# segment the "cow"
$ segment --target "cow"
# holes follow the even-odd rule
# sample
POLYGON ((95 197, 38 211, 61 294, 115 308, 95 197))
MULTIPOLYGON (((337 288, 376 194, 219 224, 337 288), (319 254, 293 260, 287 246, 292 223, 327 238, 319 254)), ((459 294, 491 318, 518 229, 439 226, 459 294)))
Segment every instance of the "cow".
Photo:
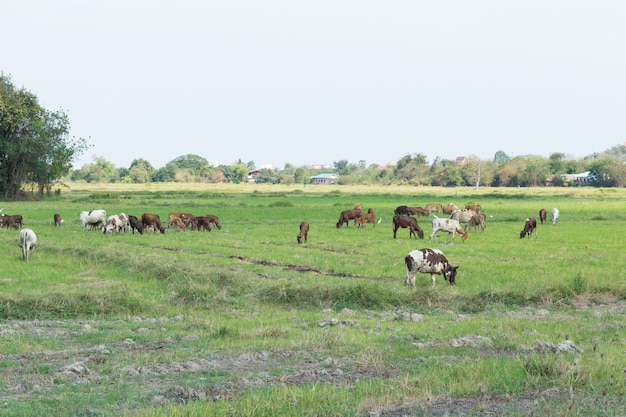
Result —
POLYGON ((400 206, 399 206, 394 210, 394 214, 397 216, 403 216, 401 215, 409 216, 412 214, 411 210, 408 206, 404 205, 400 206))
POLYGON ((0 226, 6 227, 7 229, 9 228, 13 228, 16 230, 23 226, 23 217, 20 215, 8 215, 0 214, 0 226))
POLYGON ((418 207, 409 207, 411 214, 421 216, 429 216, 431 212, 430 211, 425 209, 426 208, 418 207))
POLYGON ((206 216, 196 216, 193 220, 193 230, 195 230, 200 231, 205 230, 210 232, 212 230, 211 227, 209 218, 206 216))
POLYGON ((472 217, 478 214, 480 214, 476 211, 471 209, 465 209, 461 210, 455 210, 451 215, 450 219, 456 220, 460 223, 468 223, 472 217))
MULTIPOLYGON (((525 223, 524 228, 520 233, 520 238, 522 239, 527 236, 530 238, 535 231, 537 224, 536 225, 536 220, 534 217, 530 217, 526 219, 525 223)), ((535 232, 535 237, 537 237, 536 233, 535 232)))
POLYGON ((546 222, 547 214, 547 212, 545 208, 541 208, 539 211, 539 213, 540 223, 543 224, 546 222))
POLYGON ((128 215, 124 213, 109 216, 105 225, 101 229, 103 234, 115 232, 117 233, 124 232, 129 228, 130 228, 130 224, 128 215))
POLYGON ((476 226, 481 228, 481 232, 483 232, 486 226, 486 215, 483 213, 479 214, 477 214, 472 217, 466 225, 465 228, 465 232, 467 232, 472 226, 475 230, 476 226))
POLYGON ((408 238, 411 238, 411 236, 415 236, 416 240, 419 235, 420 240, 424 238, 423 230, 420 228, 418 223, 416 219, 410 216, 396 215, 393 219, 394 230, 393 228, 394 239, 396 238, 397 230, 402 227, 403 228, 409 228, 410 233, 408 238))
POLYGON ((432 213, 433 212, 438 213, 442 212, 443 207, 441 204, 437 203, 430 203, 432 204, 427 204, 424 206, 424 210, 425 209, 432 213))
POLYGON ((362 206, 357 204, 353 209, 349 210, 341 211, 339 219, 336 225, 337 228, 341 228, 345 222, 347 228, 349 225, 349 221, 357 218, 361 216, 362 210, 362 206))
POLYGON ((448 203, 447 205, 443 206, 442 211, 445 214, 452 214, 455 210, 459 210, 459 208, 453 203, 448 203))
POLYGON ((478 213, 480 213, 481 209, 481 208, 480 204, 466 204, 465 207, 466 210, 473 210, 478 213))
POLYGON ((455 285, 455 278, 457 273, 458 267, 452 266, 442 252, 437 249, 424 248, 412 251, 405 257, 405 263, 407 275, 405 286, 410 284, 415 288, 415 280, 417 272, 430 274, 432 282, 432 287, 435 287, 436 283, 435 275, 443 275, 444 279, 451 285, 455 285))
POLYGON ((553 208, 551 212, 552 218, 552 224, 555 225, 556 225, 557 222, 559 217, 559 209, 555 207, 556 208, 553 208))
POLYGON ((457 233, 461 235, 462 241, 464 243, 467 239, 467 233, 461 228, 460 224, 457 220, 451 219, 445 219, 439 218, 435 216, 432 222, 432 231, 429 237, 429 242, 434 236, 434 241, 437 242, 437 235, 438 231, 442 231, 447 232, 447 235, 444 244, 447 244, 449 238, 452 237, 452 242, 454 242, 455 237, 457 233))
POLYGON ((186 229, 186 226, 182 219, 178 217, 175 218, 169 222, 168 227, 169 228, 171 228, 173 226, 178 230, 182 230, 186 229))
POLYGON ((97 209, 99 210, 84 211, 79 214, 80 221, 81 219, 82 226, 85 231, 88 230, 88 227, 92 229, 95 228, 99 228, 105 225, 106 221, 106 211, 102 209, 97 209))
POLYGON ((141 218, 144 230, 149 227, 153 227, 155 230, 158 229, 162 235, 166 232, 160 220, 160 218, 157 214, 147 213, 143 213, 141 218))
POLYGON ((143 234, 143 225, 142 220, 137 218, 136 216, 130 215, 129 216, 129 222, 132 232, 135 233, 135 229, 139 234, 143 234))
POLYGON ((60 227, 63 222, 62 218, 61 220, 61 215, 57 213, 56 212, 53 216, 54 226, 56 227, 60 227))
POLYGON ((191 213, 170 212, 168 216, 168 228, 171 228, 173 225, 179 228, 184 228, 192 226, 193 220, 195 216, 191 213), (176 219, 180 219, 184 226, 185 227, 180 227, 180 222, 177 222, 176 219))
POLYGON ((33 251, 34 247, 37 243, 37 238, 35 232, 31 229, 25 228, 20 231, 19 240, 19 245, 22 252, 22 256, 23 260, 27 262, 29 259, 30 253, 33 251))
POLYGON ((303 221, 300 224, 300 233, 297 237, 297 240, 298 244, 304 243, 308 243, 309 222, 303 221))
POLYGON ((362 215, 356 219, 354 221, 355 226, 362 227, 366 227, 367 223, 372 223, 374 228, 376 224, 376 216, 372 208, 369 208, 367 213, 362 215))
POLYGON ((211 224, 218 229, 221 229, 221 226, 219 222, 219 218, 215 215, 209 214, 208 213, 205 217, 211 224))

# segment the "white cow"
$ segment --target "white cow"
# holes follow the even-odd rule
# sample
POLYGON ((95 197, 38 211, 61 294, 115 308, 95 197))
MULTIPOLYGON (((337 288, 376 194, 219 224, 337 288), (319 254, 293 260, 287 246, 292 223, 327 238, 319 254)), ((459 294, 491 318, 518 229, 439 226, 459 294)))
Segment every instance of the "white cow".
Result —
POLYGON ((467 241, 467 234, 461 227, 459 221, 451 219, 442 219, 435 216, 432 222, 432 231, 429 240, 430 240, 434 237, 435 243, 437 240, 437 234, 440 230, 448 233, 446 237, 445 241, 446 245, 451 235, 454 243, 454 239, 457 233, 460 234, 463 242, 467 241))
POLYGON ((25 228, 20 231, 19 240, 20 241, 19 246, 21 247, 23 260, 28 262, 30 253, 34 248, 37 242, 37 237, 33 230, 28 228, 25 228))
POLYGON ((551 213, 552 215, 552 222, 554 226, 557 222, 559 217, 559 209, 555 207, 556 208, 553 208, 551 213))
POLYGON ((102 209, 97 210, 93 210, 88 212, 86 211, 81 212, 79 215, 84 230, 88 230, 88 226, 92 228, 95 228, 104 226, 106 222, 106 211, 102 209))
POLYGON ((405 257, 405 261, 407 276, 405 286, 410 283, 415 288, 415 280, 417 272, 431 274, 432 288, 436 285, 435 275, 443 275, 445 280, 451 285, 455 285, 455 279, 458 267, 451 266, 447 259, 440 250, 427 248, 412 251, 405 257))
POLYGON ((101 229, 103 234, 110 233, 114 231, 117 233, 124 232, 130 228, 130 223, 128 215, 124 213, 119 213, 121 214, 113 215, 109 216, 105 225, 101 229))

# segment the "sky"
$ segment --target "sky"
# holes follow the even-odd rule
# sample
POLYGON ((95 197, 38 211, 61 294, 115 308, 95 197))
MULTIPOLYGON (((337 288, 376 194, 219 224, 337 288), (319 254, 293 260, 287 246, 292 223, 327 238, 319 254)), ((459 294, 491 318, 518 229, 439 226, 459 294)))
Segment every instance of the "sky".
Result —
POLYGON ((69 117, 72 137, 85 138, 91 147, 73 163, 76 169, 100 156, 119 167, 129 167, 134 159, 145 159, 158 169, 181 155, 194 154, 220 164, 253 161, 257 168, 325 164, 346 159, 349 163, 394 164, 406 154, 425 154, 429 161, 471 156, 490 161, 500 149, 511 157, 527 155, 549 156, 556 151, 576 159, 626 143, 626 2, 563 0, 496 1, 356 0, 277 1, 123 0, 12 0, 2 5, 0 71, 16 86, 36 94, 41 105, 51 111, 63 110, 69 117))

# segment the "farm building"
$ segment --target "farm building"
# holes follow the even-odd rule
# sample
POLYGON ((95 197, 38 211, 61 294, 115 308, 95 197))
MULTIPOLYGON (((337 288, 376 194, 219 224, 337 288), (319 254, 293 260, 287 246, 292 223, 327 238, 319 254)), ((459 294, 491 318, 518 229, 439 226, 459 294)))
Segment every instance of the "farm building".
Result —
POLYGON ((589 171, 577 174, 563 174, 562 176, 565 181, 570 182, 574 182, 578 185, 582 186, 587 185, 593 185, 597 179, 596 175, 589 171))
POLYGON ((311 183, 318 184, 333 184, 338 177, 338 175, 330 173, 322 173, 311 177, 311 183))

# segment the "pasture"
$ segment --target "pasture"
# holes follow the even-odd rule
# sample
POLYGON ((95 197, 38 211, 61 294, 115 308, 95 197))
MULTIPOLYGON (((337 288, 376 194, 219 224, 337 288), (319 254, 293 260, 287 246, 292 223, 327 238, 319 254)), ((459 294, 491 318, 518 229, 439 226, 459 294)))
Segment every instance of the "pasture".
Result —
POLYGON ((19 230, 0 228, 0 414, 4 416, 347 416, 542 415, 587 416, 626 415, 626 331, 626 260, 624 256, 626 190, 581 188, 503 189, 259 185, 154 184, 150 185, 72 185, 56 197, 40 202, 2 202, 3 214, 22 214, 25 226, 37 232, 37 245, 25 263, 18 245, 19 230), (409 229, 399 229, 394 240, 391 219, 397 205, 419 206, 453 201, 460 207, 476 201, 488 217, 485 232, 471 230, 464 244, 458 235, 453 244, 428 242, 432 217, 417 217, 426 239, 409 239, 409 229), (102 208, 110 214, 158 213, 165 224, 171 210, 218 215, 222 230, 108 235, 81 229, 78 212, 102 208), (415 288, 405 286, 404 257, 413 249, 426 247, 441 249, 458 271, 454 288, 438 276, 434 289, 427 274, 418 274, 415 288), (358 204, 373 209, 381 224, 336 229, 339 213, 358 204), (526 217, 537 217, 541 208, 561 210, 558 225, 538 224, 534 237, 519 239, 526 217), (307 244, 296 243, 302 219, 311 224, 307 244), (60 213, 64 221, 60 228, 53 225, 53 213, 60 213))

